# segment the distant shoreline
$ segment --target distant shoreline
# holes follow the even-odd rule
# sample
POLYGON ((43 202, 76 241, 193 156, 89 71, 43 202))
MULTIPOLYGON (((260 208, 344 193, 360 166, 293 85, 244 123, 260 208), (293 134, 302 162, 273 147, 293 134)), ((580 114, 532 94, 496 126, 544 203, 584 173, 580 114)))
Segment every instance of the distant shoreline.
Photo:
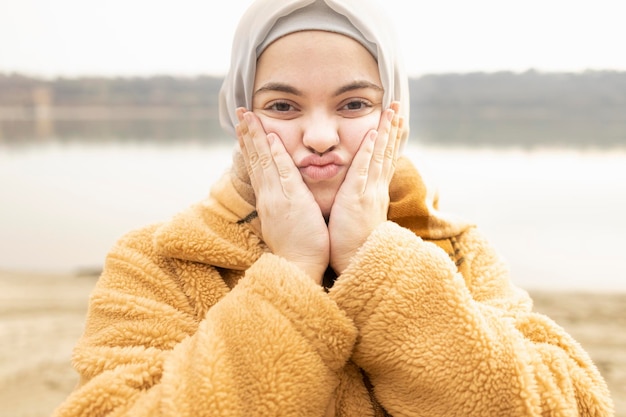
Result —
MULTIPOLYGON (((461 144, 465 143, 492 146, 626 147, 626 72, 610 71, 589 71, 577 73, 544 73, 531 70, 519 73, 509 72, 449 74, 432 74, 410 79, 411 135, 426 143, 461 144)), ((15 74, 0 74, 0 140, 7 142, 32 138, 46 138, 52 131, 56 137, 63 138, 66 130, 71 137, 75 126, 51 126, 60 124, 95 123, 105 124, 144 122, 138 130, 142 138, 173 139, 210 134, 218 130, 218 96, 223 78, 211 76, 185 77, 160 76, 148 77, 87 77, 44 79, 15 74), (165 125, 167 121, 200 123, 189 132, 177 133, 175 129, 165 125), (32 123, 35 128, 14 125, 32 123)), ((134 135, 133 126, 101 126, 109 137, 134 135)))
POLYGON ((82 106, 52 106, 47 108, 45 114, 38 113, 34 108, 26 106, 0 106, 0 121, 14 121, 35 122, 44 120, 59 121, 103 121, 126 120, 151 120, 174 119, 210 119, 217 120, 217 109, 213 107, 154 106, 127 106, 84 105, 82 106))

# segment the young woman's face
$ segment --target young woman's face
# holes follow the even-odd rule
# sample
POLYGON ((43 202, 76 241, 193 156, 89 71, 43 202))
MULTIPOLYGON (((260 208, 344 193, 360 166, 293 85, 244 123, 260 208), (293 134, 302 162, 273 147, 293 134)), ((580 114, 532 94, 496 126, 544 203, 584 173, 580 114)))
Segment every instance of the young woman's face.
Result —
POLYGON ((253 111, 260 119, 266 132, 274 132, 279 136, 325 216, 329 215, 335 196, 362 141, 369 130, 377 128, 382 110, 383 89, 375 59, 360 43, 343 35, 320 31, 304 31, 290 34, 275 41, 258 58, 253 97, 253 111))

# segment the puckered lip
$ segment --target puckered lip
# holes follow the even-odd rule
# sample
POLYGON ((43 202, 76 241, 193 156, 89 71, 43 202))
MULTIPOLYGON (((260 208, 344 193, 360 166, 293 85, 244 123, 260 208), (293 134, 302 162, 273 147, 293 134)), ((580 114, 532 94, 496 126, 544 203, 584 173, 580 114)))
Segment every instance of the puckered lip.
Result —
POLYGON ((344 165, 344 162, 340 156, 335 153, 330 153, 321 155, 313 154, 307 156, 301 160, 299 164, 297 164, 298 168, 305 168, 311 166, 316 166, 320 167, 328 165, 344 165))

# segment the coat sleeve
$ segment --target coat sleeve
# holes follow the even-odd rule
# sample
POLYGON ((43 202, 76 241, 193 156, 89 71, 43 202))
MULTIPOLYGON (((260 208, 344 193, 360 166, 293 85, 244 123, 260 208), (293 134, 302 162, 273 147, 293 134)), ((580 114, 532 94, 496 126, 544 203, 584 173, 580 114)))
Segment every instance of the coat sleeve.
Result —
POLYGON ((322 415, 338 381, 337 373, 343 367, 351 353, 356 334, 354 325, 321 288, 308 279, 298 268, 271 254, 263 254, 233 289, 220 295, 216 281, 221 279, 217 271, 211 269, 204 284, 209 292, 212 285, 216 288, 216 302, 204 316, 197 318, 183 288, 172 274, 136 243, 147 239, 135 239, 121 244, 110 253, 102 276, 91 297, 85 332, 74 351, 73 364, 81 376, 81 383, 56 410, 54 416, 177 416, 322 415))
POLYGON ((331 295, 354 321, 360 333, 352 360, 365 371, 373 386, 375 397, 392 416, 611 416, 613 406, 605 383, 585 351, 560 327, 545 316, 532 312, 532 304, 527 294, 511 285, 505 266, 475 229, 471 229, 457 240, 465 255, 465 278, 459 273, 456 266, 444 251, 394 223, 388 222, 376 229, 331 291, 331 295))

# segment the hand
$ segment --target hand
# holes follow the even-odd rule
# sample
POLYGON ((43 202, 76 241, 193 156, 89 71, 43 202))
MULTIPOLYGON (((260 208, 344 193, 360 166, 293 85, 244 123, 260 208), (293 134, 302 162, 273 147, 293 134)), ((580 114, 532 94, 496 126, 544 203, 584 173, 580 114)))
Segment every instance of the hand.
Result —
POLYGON ((321 284, 323 276, 329 262, 329 240, 328 231, 321 211, 311 192, 303 181, 301 175, 279 137, 274 133, 266 134, 259 119, 253 113, 241 108, 236 111, 240 122, 236 128, 239 143, 249 174, 256 197, 256 208, 261 224, 263 239, 273 253, 301 267, 316 283, 321 284))
POLYGON ((378 128, 367 133, 351 164, 345 179, 336 196, 330 215, 328 227, 330 238, 330 265, 338 276, 344 271, 352 257, 364 243, 373 230, 387 219, 389 203, 389 185, 393 176, 403 131, 403 120, 398 116, 399 102, 393 102, 389 108, 382 113, 378 128))

